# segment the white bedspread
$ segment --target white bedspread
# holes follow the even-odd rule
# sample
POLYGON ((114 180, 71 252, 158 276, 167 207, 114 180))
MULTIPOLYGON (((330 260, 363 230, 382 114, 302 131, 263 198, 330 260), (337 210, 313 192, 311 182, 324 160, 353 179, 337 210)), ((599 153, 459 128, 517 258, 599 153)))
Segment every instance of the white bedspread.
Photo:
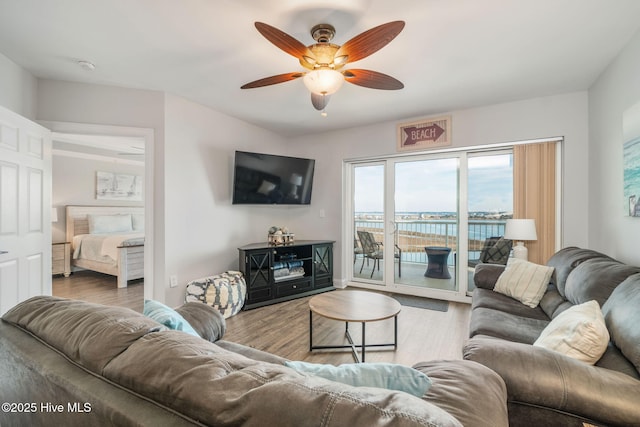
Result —
POLYGON ((144 233, 128 233, 126 234, 83 234, 74 236, 72 244, 73 246, 73 259, 83 258, 84 259, 90 259, 95 261, 116 263, 118 258, 118 247, 123 246, 135 246, 144 244, 144 233))

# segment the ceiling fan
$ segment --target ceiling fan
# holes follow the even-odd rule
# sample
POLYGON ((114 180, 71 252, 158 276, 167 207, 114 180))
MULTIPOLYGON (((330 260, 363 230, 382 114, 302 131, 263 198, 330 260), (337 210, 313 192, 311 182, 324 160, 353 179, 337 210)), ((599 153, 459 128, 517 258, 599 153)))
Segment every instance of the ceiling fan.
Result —
POLYGON ((286 73, 260 79, 243 85, 241 89, 256 88, 285 82, 302 77, 305 85, 311 93, 311 100, 314 107, 323 113, 331 95, 339 89, 344 81, 367 88, 387 90, 398 90, 404 87, 403 83, 392 77, 376 71, 361 69, 343 69, 344 65, 363 59, 379 50, 390 42, 401 32, 405 25, 404 21, 393 21, 370 29, 352 38, 341 46, 331 43, 336 30, 331 24, 318 24, 311 29, 311 34, 316 43, 306 47, 298 40, 278 29, 262 22, 255 22, 255 27, 266 39, 285 52, 297 58, 306 71, 286 73))

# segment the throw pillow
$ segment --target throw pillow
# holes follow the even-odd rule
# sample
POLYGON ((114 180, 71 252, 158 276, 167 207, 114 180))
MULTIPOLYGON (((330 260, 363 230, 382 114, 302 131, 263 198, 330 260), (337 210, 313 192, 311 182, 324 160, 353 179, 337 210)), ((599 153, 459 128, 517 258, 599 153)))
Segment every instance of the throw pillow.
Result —
POLYGON ((285 365, 303 373, 310 373, 334 381, 358 387, 374 387, 402 391, 421 398, 432 384, 431 379, 423 373, 415 369, 406 366, 388 363, 374 363, 344 364, 339 366, 293 361, 286 361, 285 365))
POLYGON ((86 216, 88 217, 89 234, 125 233, 132 231, 132 219, 131 214, 98 215, 90 214, 86 216))
POLYGON ((501 238, 496 241, 494 245, 486 249, 483 262, 485 263, 502 264, 506 264, 509 258, 510 253, 512 248, 512 241, 501 238))
POLYGON ((558 315, 547 326, 533 345, 559 352, 567 356, 583 361, 592 365, 599 360, 607 349, 610 337, 606 327, 604 317, 597 301, 593 300, 582 304, 571 307, 558 315))
POLYGON ((506 267, 504 272, 499 276, 494 288, 495 291, 511 297, 532 308, 536 307, 544 294, 546 290, 554 270, 554 268, 536 264, 523 260, 514 258, 510 260, 506 267))
POLYGON ((157 301, 151 300, 145 300, 144 305, 143 314, 148 317, 151 318, 170 329, 182 331, 198 337, 201 337, 186 320, 181 315, 171 308, 157 301))

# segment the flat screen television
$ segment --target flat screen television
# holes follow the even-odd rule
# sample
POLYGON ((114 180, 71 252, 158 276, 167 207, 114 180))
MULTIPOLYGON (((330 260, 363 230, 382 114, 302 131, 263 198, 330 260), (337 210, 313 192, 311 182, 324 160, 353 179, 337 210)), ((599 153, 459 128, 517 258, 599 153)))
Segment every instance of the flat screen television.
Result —
POLYGON ((311 198, 315 160, 309 159, 276 155, 239 151, 235 151, 232 204, 267 204, 306 205, 310 204, 311 198))

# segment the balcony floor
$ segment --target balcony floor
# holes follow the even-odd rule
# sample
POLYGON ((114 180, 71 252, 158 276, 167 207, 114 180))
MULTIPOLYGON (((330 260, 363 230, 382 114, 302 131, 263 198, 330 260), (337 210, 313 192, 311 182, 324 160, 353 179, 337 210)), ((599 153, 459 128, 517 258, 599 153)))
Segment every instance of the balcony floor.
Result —
MULTIPOLYGON (((457 289, 455 273, 455 269, 453 265, 448 265, 448 269, 452 279, 440 279, 425 277, 424 274, 428 265, 421 263, 402 262, 402 277, 398 277, 398 264, 396 260, 395 265, 394 283, 401 284, 419 287, 454 291, 457 289)), ((364 266, 361 273, 359 273, 362 262, 362 258, 358 257, 354 265, 354 280, 363 279, 367 281, 382 281, 383 273, 383 264, 380 265, 380 270, 376 269, 371 278, 371 270, 375 264, 370 259, 367 266, 367 260, 364 261, 364 266)), ((469 290, 473 290, 473 270, 468 270, 469 278, 469 290)))

